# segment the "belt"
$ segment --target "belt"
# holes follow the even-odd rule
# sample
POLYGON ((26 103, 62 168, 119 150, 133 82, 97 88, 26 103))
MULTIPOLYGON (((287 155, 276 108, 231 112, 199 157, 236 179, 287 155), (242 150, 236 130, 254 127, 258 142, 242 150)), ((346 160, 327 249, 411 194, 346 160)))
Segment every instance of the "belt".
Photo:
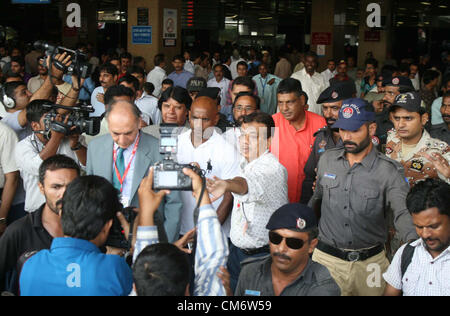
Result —
POLYGON ((384 245, 381 244, 369 249, 349 251, 345 251, 331 246, 319 241, 317 247, 321 251, 333 256, 349 262, 364 261, 380 253, 384 250, 384 245))
POLYGON ((245 255, 250 256, 251 256, 263 253, 270 253, 270 249, 269 245, 267 245, 260 248, 252 249, 245 249, 239 248, 245 255))

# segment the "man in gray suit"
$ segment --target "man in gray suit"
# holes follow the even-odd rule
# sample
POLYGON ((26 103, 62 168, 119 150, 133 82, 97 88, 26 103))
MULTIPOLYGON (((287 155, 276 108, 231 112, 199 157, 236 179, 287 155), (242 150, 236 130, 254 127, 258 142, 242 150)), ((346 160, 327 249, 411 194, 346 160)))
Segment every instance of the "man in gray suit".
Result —
MULTIPOLYGON (((120 193, 120 198, 124 207, 130 206, 139 207, 138 196, 137 192, 142 179, 147 176, 150 167, 163 159, 159 152, 159 141, 154 137, 139 131, 140 111, 136 106, 126 101, 116 101, 111 104, 106 113, 110 134, 93 139, 88 148, 87 174, 101 176, 109 180, 120 193)), ((172 242, 178 240, 182 204, 179 192, 174 192, 166 196, 155 216, 155 222, 158 227, 160 240, 172 242)))

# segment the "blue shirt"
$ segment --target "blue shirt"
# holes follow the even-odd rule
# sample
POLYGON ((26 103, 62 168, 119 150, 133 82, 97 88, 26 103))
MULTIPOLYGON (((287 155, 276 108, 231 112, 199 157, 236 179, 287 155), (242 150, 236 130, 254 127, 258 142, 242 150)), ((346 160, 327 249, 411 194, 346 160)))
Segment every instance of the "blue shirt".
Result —
POLYGON ((186 71, 184 71, 179 74, 175 73, 177 72, 172 72, 168 77, 168 79, 170 79, 174 81, 174 86, 179 86, 186 89, 187 83, 190 78, 195 76, 191 73, 186 71))
POLYGON ((22 296, 125 296, 131 293, 133 281, 131 270, 123 258, 115 255, 106 255, 101 253, 97 246, 86 240, 71 238, 54 238, 50 250, 42 250, 30 258, 24 265, 20 277, 20 292, 22 296))
MULTIPOLYGON (((90 101, 91 99, 91 95, 95 88, 95 84, 91 78, 90 77, 85 80, 85 81, 80 91, 79 96, 79 100, 84 101, 90 101)), ((64 81, 70 84, 72 84, 72 77, 66 74, 63 78, 64 81)))

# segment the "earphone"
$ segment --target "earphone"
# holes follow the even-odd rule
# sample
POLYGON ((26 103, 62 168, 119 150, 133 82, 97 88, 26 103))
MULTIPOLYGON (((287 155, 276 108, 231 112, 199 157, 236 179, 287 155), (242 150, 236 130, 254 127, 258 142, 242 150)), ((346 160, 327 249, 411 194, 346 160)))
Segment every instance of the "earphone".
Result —
POLYGON ((2 98, 2 102, 5 107, 5 108, 9 109, 13 109, 16 105, 14 99, 11 98, 7 96, 4 85, 1 90, 2 92, 3 97, 2 98))

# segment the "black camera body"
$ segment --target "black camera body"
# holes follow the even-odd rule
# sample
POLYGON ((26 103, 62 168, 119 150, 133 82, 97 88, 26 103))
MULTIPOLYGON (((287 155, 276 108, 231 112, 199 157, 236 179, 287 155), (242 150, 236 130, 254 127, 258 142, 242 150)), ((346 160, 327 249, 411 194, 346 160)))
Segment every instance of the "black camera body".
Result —
POLYGON ((52 57, 52 61, 56 67, 62 71, 66 74, 71 76, 75 75, 79 78, 85 79, 89 77, 92 72, 92 65, 87 60, 87 55, 79 50, 75 51, 64 47, 58 46, 53 46, 41 41, 37 41, 34 43, 34 47, 39 50, 44 50, 46 55, 52 57), (70 55, 72 59, 72 63, 68 67, 64 67, 61 63, 53 58, 57 54, 61 54, 65 52, 70 55))
POLYGON ((80 135, 84 133, 91 136, 99 135, 101 122, 101 117, 89 117, 89 113, 93 112, 94 110, 92 106, 85 105, 81 105, 77 107, 69 107, 53 104, 44 104, 43 107, 50 108, 50 112, 46 114, 44 118, 45 132, 49 132, 53 131, 61 133, 67 136, 75 134, 79 134, 80 135), (65 109, 70 111, 69 117, 66 123, 64 123, 66 117, 62 116, 62 121, 57 121, 56 118, 58 116, 57 109, 65 109))
MULTIPOLYGON (((119 221, 115 215, 105 246, 106 245, 112 247, 121 249, 130 250, 131 246, 131 237, 128 241, 123 233, 123 229, 119 221)), ((138 214, 134 211, 134 207, 126 207, 121 212, 128 223, 130 223, 130 229, 132 228, 135 220, 138 214)))
POLYGON ((153 187, 154 190, 192 191, 192 179, 183 173, 183 168, 189 168, 201 175, 201 170, 191 165, 181 164, 176 163, 171 155, 177 154, 178 142, 178 136, 177 131, 180 127, 175 124, 161 124, 160 129, 160 153, 165 156, 164 160, 155 164, 154 166, 153 187))

